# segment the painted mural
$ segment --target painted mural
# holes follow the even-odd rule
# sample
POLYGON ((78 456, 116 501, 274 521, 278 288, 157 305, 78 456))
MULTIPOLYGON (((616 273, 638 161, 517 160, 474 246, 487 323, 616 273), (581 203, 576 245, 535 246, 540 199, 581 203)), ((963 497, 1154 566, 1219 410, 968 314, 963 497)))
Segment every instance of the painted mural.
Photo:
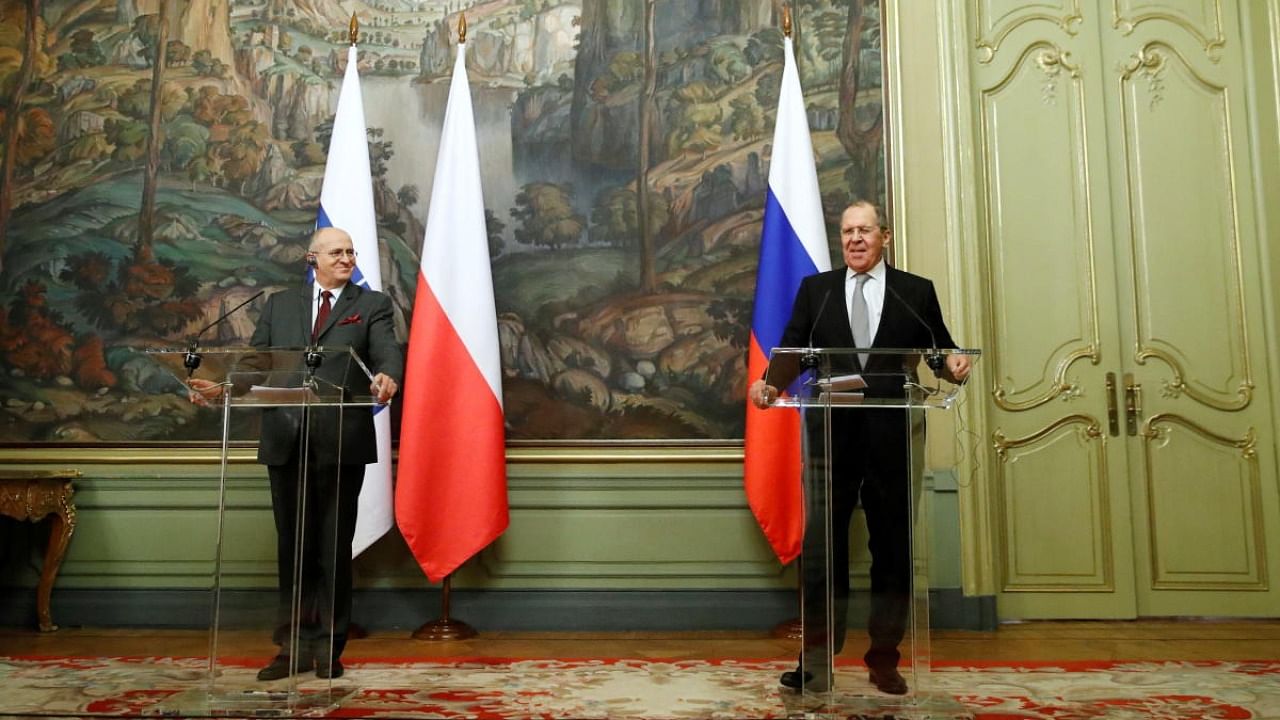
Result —
MULTIPOLYGON (((781 9, 770 0, 358 0, 173 0, 163 9, 159 0, 0 0, 0 439, 11 442, 79 443, 213 440, 217 416, 188 404, 177 381, 138 349, 184 345, 196 332, 247 297, 301 282, 305 244, 314 221, 352 11, 360 18, 360 59, 386 290, 397 303, 400 338, 407 331, 459 13, 464 11, 498 309, 508 433, 512 440, 724 440, 742 437, 746 347, 774 115, 782 67, 781 9), (149 167, 146 150, 151 136, 160 137, 158 161, 149 167)), ((801 0, 795 4, 797 50, 829 226, 853 195, 884 199, 879 0, 801 0)), ((243 345, 251 333, 260 299, 205 333, 204 345, 243 345)))

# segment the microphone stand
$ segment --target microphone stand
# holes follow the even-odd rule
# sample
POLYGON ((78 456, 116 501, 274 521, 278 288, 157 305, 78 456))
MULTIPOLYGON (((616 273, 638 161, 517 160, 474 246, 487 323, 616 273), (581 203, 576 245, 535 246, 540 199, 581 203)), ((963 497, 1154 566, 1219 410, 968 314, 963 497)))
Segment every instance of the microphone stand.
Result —
POLYGON ((205 332, 219 324, 241 308, 265 294, 265 288, 229 310, 197 332, 192 338, 183 359, 183 364, 187 371, 187 376, 189 380, 195 371, 200 367, 202 360, 199 350, 199 339, 205 332))
POLYGON ((808 347, 808 352, 801 356, 800 363, 800 367, 804 370, 813 370, 818 368, 820 361, 818 354, 814 352, 813 341, 814 332, 829 299, 831 295, 831 289, 828 288, 821 301, 817 312, 814 317, 813 322, 810 328, 808 347))
POLYGON ((925 364, 937 375, 941 375, 946 366, 946 356, 938 350, 936 338, 932 328, 913 307, 909 304, 886 282, 884 287, 893 295, 900 305, 904 307, 928 333, 930 337, 930 352, 925 355, 925 364))

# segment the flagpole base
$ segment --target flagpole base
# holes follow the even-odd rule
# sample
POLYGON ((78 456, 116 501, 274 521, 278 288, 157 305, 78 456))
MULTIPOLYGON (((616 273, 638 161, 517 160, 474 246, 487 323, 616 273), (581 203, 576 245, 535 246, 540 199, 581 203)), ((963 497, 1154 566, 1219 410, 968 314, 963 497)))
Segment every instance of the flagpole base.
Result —
POLYGON ((798 640, 802 639, 803 635, 801 620, 798 616, 777 624, 771 631, 770 635, 775 638, 793 640, 798 640))
POLYGON ((477 635, 477 631, 465 622, 448 618, 434 620, 424 624, 412 633, 412 638, 416 640, 429 641, 447 641, 468 639, 477 635))

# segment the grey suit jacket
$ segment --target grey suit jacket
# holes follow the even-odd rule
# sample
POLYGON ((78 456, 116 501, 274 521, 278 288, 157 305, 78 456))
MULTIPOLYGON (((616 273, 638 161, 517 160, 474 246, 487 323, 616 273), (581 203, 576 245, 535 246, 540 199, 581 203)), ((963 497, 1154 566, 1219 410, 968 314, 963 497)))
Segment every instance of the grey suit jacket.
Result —
MULTIPOLYGON (((348 283, 335 303, 315 343, 327 349, 352 348, 373 374, 384 373, 401 384, 404 369, 403 356, 394 336, 392 304, 388 296, 348 283)), ((378 460, 372 412, 369 407, 353 407, 340 412, 332 408, 312 408, 310 443, 317 463, 324 464, 368 464, 378 460)), ((312 317, 312 287, 304 287, 278 292, 269 297, 256 326, 250 344, 257 348, 304 347, 311 343, 312 317)), ((258 456, 259 463, 281 466, 295 454, 301 436, 302 412, 295 408, 273 408, 264 410, 258 456)), ((369 381, 356 364, 334 360, 317 368, 316 377, 341 386, 350 393, 368 394, 369 381)), ((340 353, 328 353, 326 359, 339 357, 340 353)))

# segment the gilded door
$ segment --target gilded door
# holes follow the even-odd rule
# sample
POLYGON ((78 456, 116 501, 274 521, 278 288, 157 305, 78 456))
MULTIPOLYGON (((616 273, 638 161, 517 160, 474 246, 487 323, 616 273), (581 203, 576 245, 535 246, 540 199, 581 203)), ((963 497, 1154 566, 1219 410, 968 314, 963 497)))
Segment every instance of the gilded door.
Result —
POLYGON ((1280 512, 1271 424, 1272 396, 1265 361, 1264 293, 1259 230, 1249 183, 1257 159, 1251 151, 1247 64, 1237 3, 1192 0, 1031 3, 983 0, 970 8, 970 57, 981 256, 985 288, 991 495, 1000 614, 1005 617, 1129 617, 1137 615, 1273 615, 1280 606, 1280 512))

